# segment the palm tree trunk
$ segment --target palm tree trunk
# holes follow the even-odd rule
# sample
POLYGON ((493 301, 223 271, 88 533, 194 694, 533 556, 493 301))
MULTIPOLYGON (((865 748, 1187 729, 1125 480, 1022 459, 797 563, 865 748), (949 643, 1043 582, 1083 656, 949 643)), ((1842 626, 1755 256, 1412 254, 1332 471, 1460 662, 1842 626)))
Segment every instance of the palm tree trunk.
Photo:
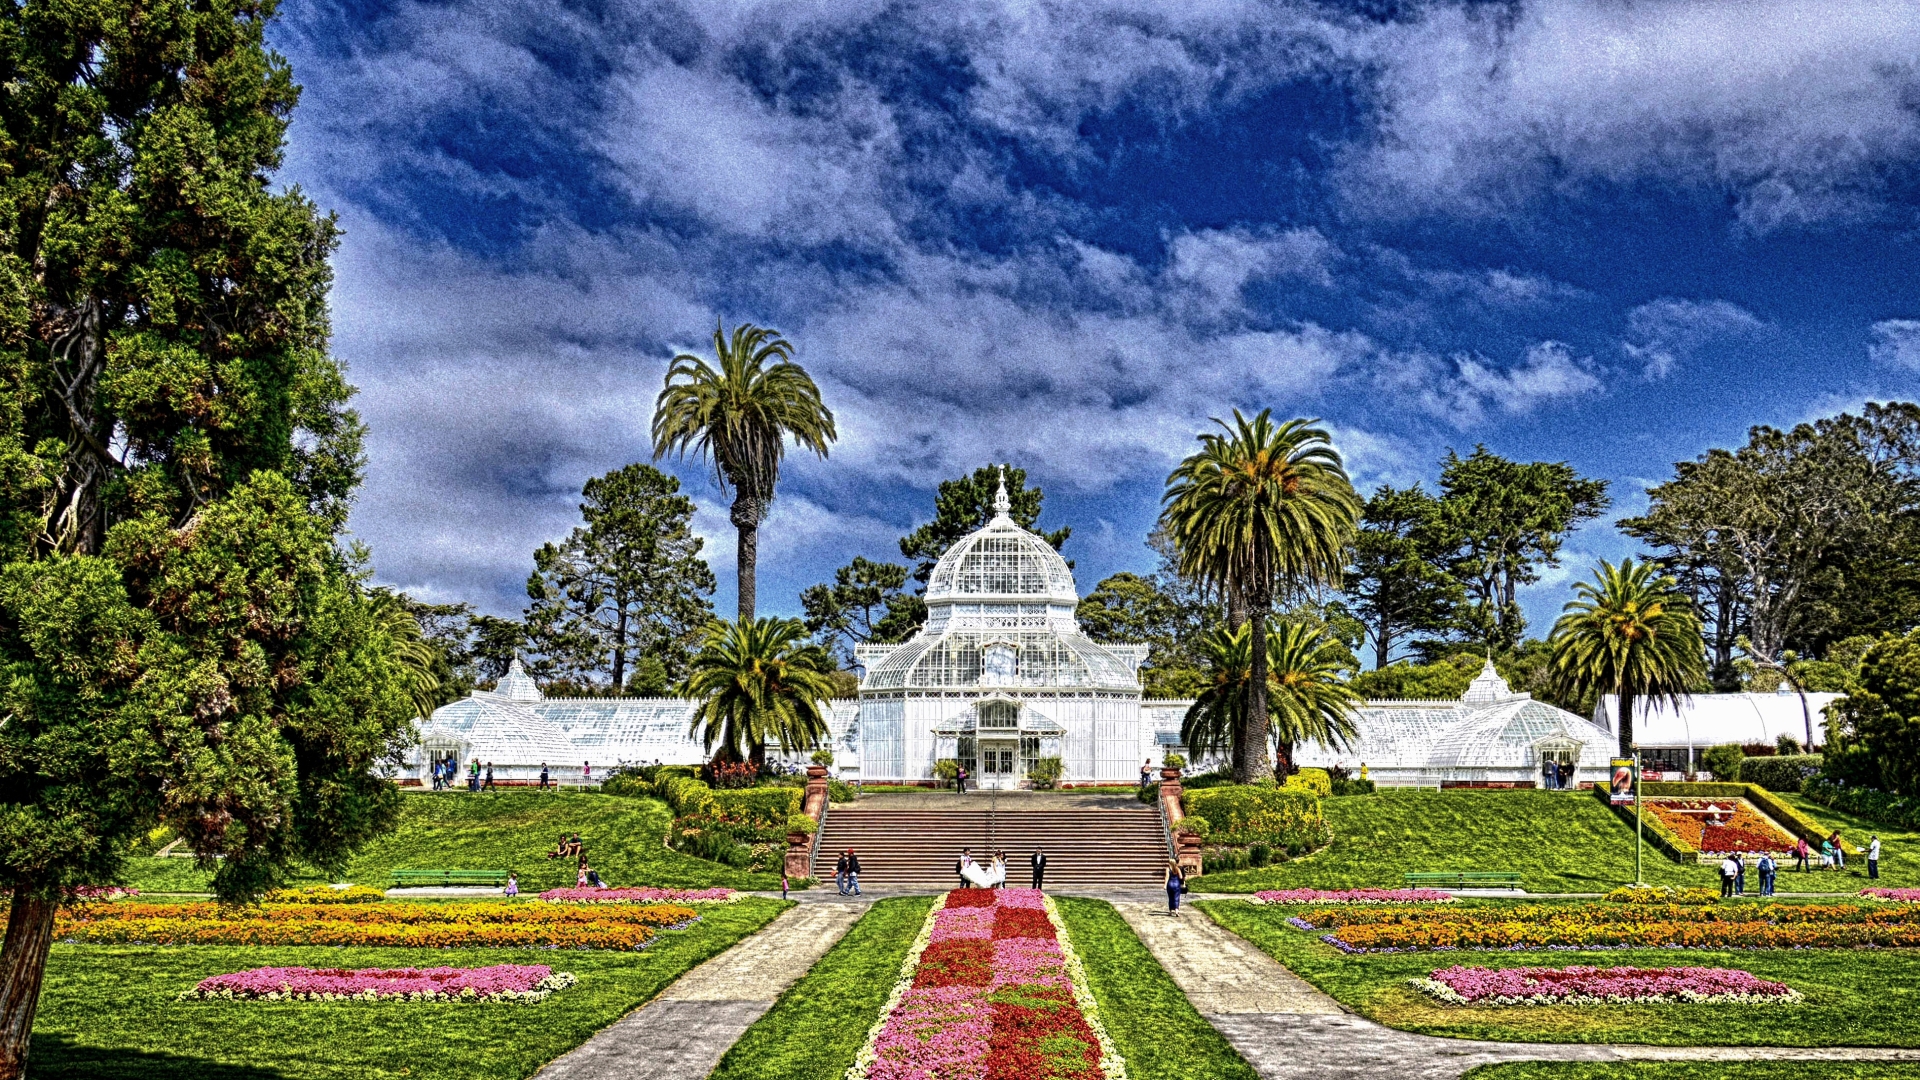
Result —
POLYGON ((1633 709, 1635 697, 1631 689, 1622 688, 1619 694, 1619 750, 1621 758, 1629 758, 1633 755, 1634 737, 1633 709))
POLYGON ((39 896, 17 887, 11 902, 4 943, 0 948, 0 1080, 18 1080, 25 1076, 30 1037, 50 947, 58 900, 39 896))
POLYGON ((757 558, 757 530, 762 511, 760 500, 742 493, 733 501, 730 517, 737 530, 737 570, 738 616, 741 622, 751 622, 755 616, 756 599, 755 578, 757 558))
POLYGON ((1250 654, 1250 674, 1242 734, 1235 752, 1234 777, 1237 783, 1251 783, 1266 771, 1268 732, 1268 681, 1269 666, 1266 646, 1267 604, 1260 602, 1265 597, 1256 597, 1248 606, 1248 622, 1250 654))

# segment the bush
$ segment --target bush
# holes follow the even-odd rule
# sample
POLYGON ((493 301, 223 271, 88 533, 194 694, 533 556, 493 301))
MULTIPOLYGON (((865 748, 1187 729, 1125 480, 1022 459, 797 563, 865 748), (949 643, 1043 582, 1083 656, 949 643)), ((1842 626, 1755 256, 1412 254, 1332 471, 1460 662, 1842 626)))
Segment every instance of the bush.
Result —
POLYGON ((689 776, 671 775, 658 784, 659 794, 677 817, 697 816, 711 812, 713 804, 713 791, 707 784, 689 776))
POLYGON ((829 799, 831 803, 849 803, 854 801, 856 793, 853 786, 837 779, 830 779, 828 783, 829 799))
POLYGON ((831 766, 834 761, 834 757, 831 751, 827 749, 821 749, 815 751, 811 756, 810 760, 812 764, 822 766, 831 766))
POLYGON ((1288 789, 1304 790, 1318 797, 1327 797, 1332 794, 1330 774, 1325 770, 1317 768, 1303 768, 1288 778, 1284 787, 1288 789))
POLYGON ((1376 783, 1370 779, 1332 779, 1330 796, 1346 796, 1371 795, 1376 793, 1376 783))
POLYGON ((1703 887, 1684 887, 1636 885, 1626 885, 1615 888, 1605 895, 1607 901, 1622 903, 1649 904, 1671 904, 1695 906, 1715 905, 1720 898, 1714 889, 1703 887))
POLYGON ((780 829, 789 817, 800 812, 804 794, 802 789, 793 787, 780 787, 720 791, 710 794, 711 815, 730 824, 745 825, 759 830, 780 829))
POLYGON ((795 813, 787 819, 786 830, 788 834, 802 834, 810 836, 818 831, 818 822, 808 815, 803 813, 795 813))
POLYGON ((1739 744, 1723 744, 1709 748, 1701 754, 1701 762, 1717 780, 1725 782, 1737 781, 1745 755, 1739 744))
POLYGON ((1063 775, 1063 763, 1061 757, 1043 757, 1035 760, 1029 765, 1028 776, 1036 790, 1050 790, 1057 786, 1063 775))
POLYGON ((954 782, 958 775, 958 763, 956 759, 948 758, 938 759, 934 764, 933 773, 936 779, 948 783, 954 782))
POLYGON ((606 794, 627 797, 657 797, 660 793, 658 786, 635 771, 621 771, 607 777, 600 785, 600 790, 606 794))
POLYGON ((327 884, 275 890, 267 894, 262 900, 267 903, 292 904, 352 904, 382 902, 387 898, 382 890, 362 885, 351 885, 342 891, 327 884))
POLYGON ((1303 790, 1253 786, 1229 786, 1182 793, 1187 816, 1207 820, 1212 841, 1224 846, 1241 846, 1264 842, 1274 851, 1296 856, 1325 845, 1330 835, 1317 798, 1303 790))
POLYGON ((1846 813, 1878 822, 1885 826, 1920 831, 1920 799, 1915 799, 1868 787, 1843 786, 1823 776, 1810 779, 1803 788, 1806 797, 1818 803, 1846 813))
POLYGON ((1272 850, 1267 844, 1261 843, 1251 844, 1248 850, 1250 867, 1257 868, 1267 866, 1271 861, 1272 850))
POLYGON ((1211 831, 1209 823, 1206 819, 1198 817, 1186 817, 1175 825, 1175 833, 1192 835, 1203 839, 1207 837, 1211 831))
POLYGON ((1739 778, 1742 782, 1757 784, 1775 792, 1800 792, 1805 781, 1819 774, 1823 761, 1822 755, 1793 755, 1745 759, 1740 767, 1739 778))

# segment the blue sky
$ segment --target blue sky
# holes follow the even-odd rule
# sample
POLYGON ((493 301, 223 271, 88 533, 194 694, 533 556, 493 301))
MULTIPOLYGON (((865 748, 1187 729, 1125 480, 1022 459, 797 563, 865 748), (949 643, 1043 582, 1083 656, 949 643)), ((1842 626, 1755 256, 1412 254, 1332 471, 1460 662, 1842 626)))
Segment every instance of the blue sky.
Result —
MULTIPOLYGON (((517 614, 534 547, 569 530, 584 479, 648 455, 649 410, 672 352, 705 347, 716 317, 778 326, 822 386, 843 434, 829 461, 791 458, 760 545, 762 610, 796 612, 796 592, 857 554, 898 557, 894 540, 929 515, 936 483, 993 459, 1021 463, 1048 492, 1045 525, 1070 524, 1082 591, 1113 570, 1142 568, 1162 478, 1210 418, 1235 407, 1325 418, 1361 486, 1431 480, 1447 447, 1563 461, 1613 482, 1618 517, 1677 461, 1745 434, 1920 390, 1920 8, 1900 3, 1301 4, 1209 2, 642 4, 515 2, 331 4, 289 0, 270 35, 305 87, 284 174, 341 217, 334 337, 372 429, 369 472, 351 526, 373 549, 378 578, 424 597, 517 614)), ((1631 548, 1604 522, 1574 536, 1564 565, 1525 598, 1538 630, 1566 597, 1566 576, 1631 548)), ((725 611, 731 609, 732 533, 712 483, 692 464, 678 470, 698 500, 725 611)))

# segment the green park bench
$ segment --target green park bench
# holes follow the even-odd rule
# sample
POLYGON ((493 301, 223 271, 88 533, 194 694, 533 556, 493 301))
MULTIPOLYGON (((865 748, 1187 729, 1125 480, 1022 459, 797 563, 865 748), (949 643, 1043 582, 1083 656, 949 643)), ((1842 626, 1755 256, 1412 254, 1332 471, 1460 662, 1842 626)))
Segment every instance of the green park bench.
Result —
POLYGON ((1407 885, 1413 887, 1452 889, 1520 889, 1522 876, 1519 872, 1498 872, 1446 871, 1442 872, 1410 872, 1403 874, 1407 885))
POLYGON ((503 870, 438 869, 434 870, 394 870, 389 873, 393 887, 505 886, 510 872, 503 870))

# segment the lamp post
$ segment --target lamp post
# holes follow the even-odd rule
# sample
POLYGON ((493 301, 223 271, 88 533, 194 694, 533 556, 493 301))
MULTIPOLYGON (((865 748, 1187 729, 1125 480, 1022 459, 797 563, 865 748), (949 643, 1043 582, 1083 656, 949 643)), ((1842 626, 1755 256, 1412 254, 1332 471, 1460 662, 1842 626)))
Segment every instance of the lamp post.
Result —
POLYGON ((1642 822, 1641 773, 1640 754, 1637 743, 1633 749, 1633 785, 1635 808, 1636 838, 1635 863, 1635 885, 1643 885, 1642 862, 1643 835, 1642 822))

